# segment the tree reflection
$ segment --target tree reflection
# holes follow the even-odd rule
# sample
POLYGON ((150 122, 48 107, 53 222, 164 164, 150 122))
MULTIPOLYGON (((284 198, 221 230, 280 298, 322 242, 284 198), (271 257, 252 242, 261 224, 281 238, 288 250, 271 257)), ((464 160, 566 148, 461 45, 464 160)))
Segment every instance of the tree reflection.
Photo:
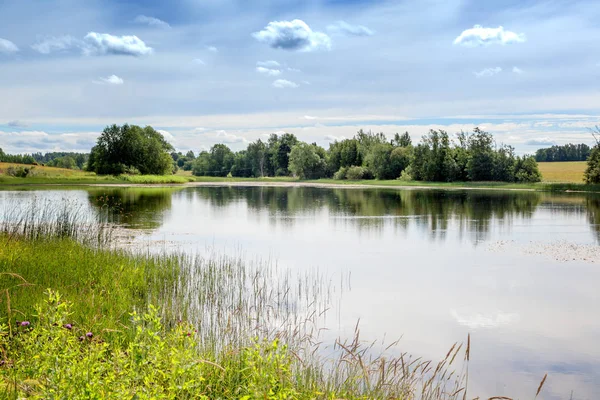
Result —
POLYGON ((154 229, 160 227, 163 221, 164 213, 170 209, 172 204, 172 196, 173 192, 181 189, 173 188, 105 188, 101 189, 88 191, 88 198, 91 205, 100 211, 100 214, 110 222, 117 223, 129 228, 136 229, 154 229))
POLYGON ((476 240, 484 239, 489 232, 493 221, 502 224, 508 223, 515 218, 530 218, 542 199, 541 194, 533 192, 498 192, 468 191, 364 189, 327 189, 303 187, 290 188, 270 187, 212 187, 196 189, 196 193, 215 207, 225 207, 233 202, 243 201, 257 214, 266 212, 273 224, 279 223, 283 220, 292 221, 296 218, 313 216, 325 212, 328 217, 340 224, 350 224, 360 230, 382 230, 386 224, 392 224, 401 229, 407 229, 409 222, 414 220, 417 226, 428 231, 434 237, 443 238, 449 229, 457 229, 460 234, 471 233, 476 240))

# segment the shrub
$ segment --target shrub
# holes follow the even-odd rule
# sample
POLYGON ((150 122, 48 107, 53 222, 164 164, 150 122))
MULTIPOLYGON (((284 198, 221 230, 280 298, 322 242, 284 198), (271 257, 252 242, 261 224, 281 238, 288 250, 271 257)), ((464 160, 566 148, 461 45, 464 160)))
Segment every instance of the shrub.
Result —
POLYGON ((334 174, 333 179, 338 180, 342 180, 347 179, 347 175, 348 167, 340 167, 340 169, 334 174))
POLYGON ((363 167, 357 166, 353 166, 347 169, 346 178, 349 180, 354 180, 373 179, 373 176, 369 170, 363 167))
POLYGON ((29 176, 33 169, 33 167, 31 168, 18 166, 20 167, 9 166, 6 171, 7 175, 14 177, 21 178, 25 178, 29 176))

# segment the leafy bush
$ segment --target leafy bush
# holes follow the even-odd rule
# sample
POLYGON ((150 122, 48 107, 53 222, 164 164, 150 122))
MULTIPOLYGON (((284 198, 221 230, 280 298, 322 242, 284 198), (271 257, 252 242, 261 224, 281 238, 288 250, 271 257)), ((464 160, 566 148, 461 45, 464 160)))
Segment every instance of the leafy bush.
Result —
POLYGON ((363 167, 358 166, 354 166, 347 169, 346 178, 349 180, 354 180, 373 179, 373 176, 369 170, 363 167))
POLYGON ((18 166, 20 167, 9 166, 6 171, 7 175, 14 177, 21 178, 25 178, 29 176, 32 172, 34 167, 26 167, 18 166))
POLYGON ((348 167, 340 167, 338 171, 334 174, 333 179, 338 180, 342 180, 347 179, 347 175, 348 167))

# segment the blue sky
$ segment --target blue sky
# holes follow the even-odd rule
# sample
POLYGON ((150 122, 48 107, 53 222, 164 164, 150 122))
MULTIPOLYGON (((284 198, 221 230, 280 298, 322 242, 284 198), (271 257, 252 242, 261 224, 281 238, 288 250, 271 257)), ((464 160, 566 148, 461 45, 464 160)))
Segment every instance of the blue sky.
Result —
POLYGON ((350 137, 360 128, 392 134, 408 130, 416 141, 431 128, 444 128, 451 133, 480 126, 494 133, 498 141, 516 146, 518 153, 532 152, 544 145, 594 141, 586 129, 600 123, 600 57, 597 50, 600 43, 600 4, 594 1, 517 1, 431 0, 417 1, 353 0, 208 0, 150 1, 4 0, 0 2, 0 147, 9 152, 68 150, 88 151, 105 125, 113 123, 149 124, 161 130, 180 151, 205 149, 222 141, 239 150, 249 142, 285 130, 304 140, 326 146, 335 138, 350 137))

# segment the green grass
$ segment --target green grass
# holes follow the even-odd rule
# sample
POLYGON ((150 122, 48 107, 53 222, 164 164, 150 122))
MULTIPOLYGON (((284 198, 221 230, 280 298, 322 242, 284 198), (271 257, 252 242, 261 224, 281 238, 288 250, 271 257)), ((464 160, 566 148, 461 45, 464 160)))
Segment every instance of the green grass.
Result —
POLYGON ((0 185, 31 185, 54 184, 58 185, 85 184, 182 184, 195 180, 189 176, 179 175, 122 175, 118 176, 102 175, 97 175, 91 172, 50 167, 7 163, 0 163, 0 185), (8 174, 9 168, 28 168, 30 171, 27 177, 15 177, 8 174))
POLYGON ((573 162, 539 162, 538 165, 544 182, 573 183, 578 183, 580 184, 584 182, 584 173, 587 167, 587 162, 583 161, 577 161, 573 162))

